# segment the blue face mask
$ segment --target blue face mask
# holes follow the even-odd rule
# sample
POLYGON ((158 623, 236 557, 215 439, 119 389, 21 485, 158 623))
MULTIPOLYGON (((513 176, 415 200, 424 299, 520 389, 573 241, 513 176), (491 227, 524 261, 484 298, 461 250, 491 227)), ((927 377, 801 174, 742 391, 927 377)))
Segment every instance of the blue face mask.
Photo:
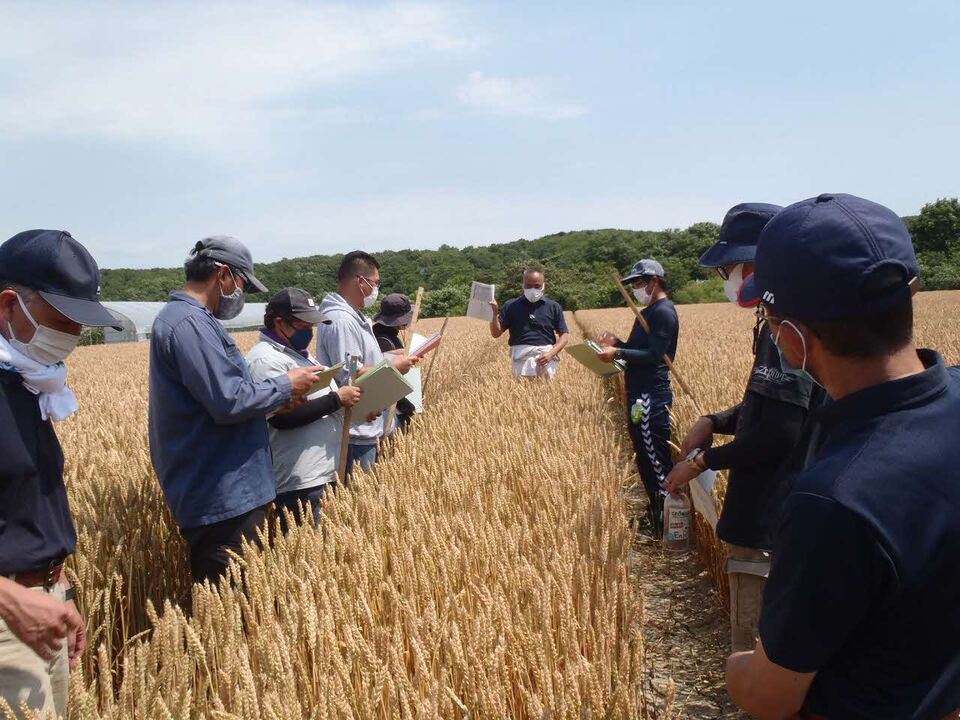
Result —
POLYGON ((297 330, 288 338, 292 348, 299 351, 304 350, 308 348, 313 338, 313 327, 309 328, 297 330))

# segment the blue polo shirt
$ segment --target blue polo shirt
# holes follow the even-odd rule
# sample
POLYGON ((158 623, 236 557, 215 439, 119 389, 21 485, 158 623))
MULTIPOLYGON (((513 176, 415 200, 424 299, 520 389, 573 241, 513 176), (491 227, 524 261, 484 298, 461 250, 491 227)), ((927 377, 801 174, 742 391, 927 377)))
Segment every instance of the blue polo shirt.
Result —
POLYGON ((247 365, 233 338, 205 306, 184 292, 175 292, 153 323, 150 352, 149 435, 152 461, 170 509, 180 528, 191 528, 237 517, 274 499, 275 489, 265 415, 289 403, 292 385, 285 375, 257 382, 252 379, 247 365))
POLYGON ((509 331, 509 346, 526 345, 537 346, 554 345, 557 341, 557 336, 569 332, 561 305, 551 298, 544 297, 535 303, 529 302, 524 295, 510 300, 502 308, 500 314, 500 323, 503 330, 509 331))
POLYGON ((940 719, 960 705, 960 390, 960 369, 945 367, 939 355, 930 351, 919 351, 926 368, 922 373, 868 388, 826 406, 818 412, 823 440, 812 464, 795 478, 786 501, 761 614, 760 633, 767 654, 774 663, 797 672, 817 672, 805 705, 812 712, 834 718, 940 719))

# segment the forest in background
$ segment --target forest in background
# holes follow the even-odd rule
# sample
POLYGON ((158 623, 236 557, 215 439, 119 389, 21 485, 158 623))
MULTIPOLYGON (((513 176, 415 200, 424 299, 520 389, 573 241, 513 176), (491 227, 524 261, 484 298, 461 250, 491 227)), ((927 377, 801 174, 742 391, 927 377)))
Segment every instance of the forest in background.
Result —
MULTIPOLYGON (((531 240, 523 239, 480 247, 443 245, 435 250, 408 250, 375 252, 381 264, 381 296, 397 291, 413 297, 418 287, 425 287, 422 317, 465 314, 471 280, 495 284, 500 303, 520 293, 522 269, 531 266, 543 267, 547 277, 547 293, 569 311, 614 306, 623 301, 609 278, 610 271, 624 272, 640 258, 653 257, 663 264, 672 298, 678 303, 724 301, 720 278, 697 267, 697 259, 718 237, 719 225, 704 221, 683 229, 644 231, 609 229, 562 232, 531 240)), ((923 289, 960 289, 960 200, 951 197, 926 204, 918 215, 903 218, 911 232, 918 255, 923 289)), ((336 270, 343 254, 302 257, 256 264, 257 276, 273 291, 292 286, 303 288, 318 297, 334 289, 336 270)), ((179 268, 102 270, 102 299, 121 301, 160 301, 183 284, 183 271, 179 268)), ((344 252, 365 248, 344 247, 344 252)), ((194 240, 186 239, 185 248, 194 240)))

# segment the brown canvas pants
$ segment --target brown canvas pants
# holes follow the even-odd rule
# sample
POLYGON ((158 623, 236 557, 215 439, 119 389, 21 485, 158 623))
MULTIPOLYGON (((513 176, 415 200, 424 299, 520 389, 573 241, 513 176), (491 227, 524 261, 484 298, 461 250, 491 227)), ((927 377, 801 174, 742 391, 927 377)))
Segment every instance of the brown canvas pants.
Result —
POLYGON ((756 549, 728 544, 728 558, 726 568, 728 575, 730 594, 730 607, 731 643, 733 652, 753 650, 759 638, 759 622, 764 589, 770 568, 770 554, 756 549))

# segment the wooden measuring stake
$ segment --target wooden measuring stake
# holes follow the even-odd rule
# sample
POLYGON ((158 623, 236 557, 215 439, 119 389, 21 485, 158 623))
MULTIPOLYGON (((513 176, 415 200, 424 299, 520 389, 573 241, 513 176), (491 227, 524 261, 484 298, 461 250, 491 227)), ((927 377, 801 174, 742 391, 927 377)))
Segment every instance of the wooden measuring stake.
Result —
MULTIPOLYGON (((407 334, 405 345, 407 355, 412 348, 414 327, 418 321, 424 292, 424 287, 418 287, 410 323, 406 332, 407 334)), ((395 403, 389 410, 384 424, 383 437, 385 438, 393 427, 397 411, 395 403)))
MULTIPOLYGON (((650 327, 633 298, 624 286, 618 274, 612 272, 611 276, 629 306, 634 313, 638 322, 647 334, 650 335, 650 327)), ((663 358, 669 370, 676 378, 680 386, 684 392, 691 400, 696 410, 701 416, 705 414, 696 397, 688 385, 667 354, 663 354, 663 358)))
MULTIPOLYGON (((348 457, 350 436, 349 436, 352 419, 352 407, 344 408, 344 415, 343 430, 339 461, 337 479, 342 484, 346 485, 346 470, 348 457)), ((360 356, 355 355, 351 355, 349 361, 350 385, 355 381, 360 360, 360 356)))
MULTIPOLYGON (((422 386, 421 395, 421 399, 425 398, 426 391, 428 382, 437 358, 441 349, 442 349, 443 343, 441 342, 433 352, 430 365, 426 372, 422 386)), ((445 319, 440 331, 441 339, 444 335, 449 321, 449 316, 445 318, 445 319)))

